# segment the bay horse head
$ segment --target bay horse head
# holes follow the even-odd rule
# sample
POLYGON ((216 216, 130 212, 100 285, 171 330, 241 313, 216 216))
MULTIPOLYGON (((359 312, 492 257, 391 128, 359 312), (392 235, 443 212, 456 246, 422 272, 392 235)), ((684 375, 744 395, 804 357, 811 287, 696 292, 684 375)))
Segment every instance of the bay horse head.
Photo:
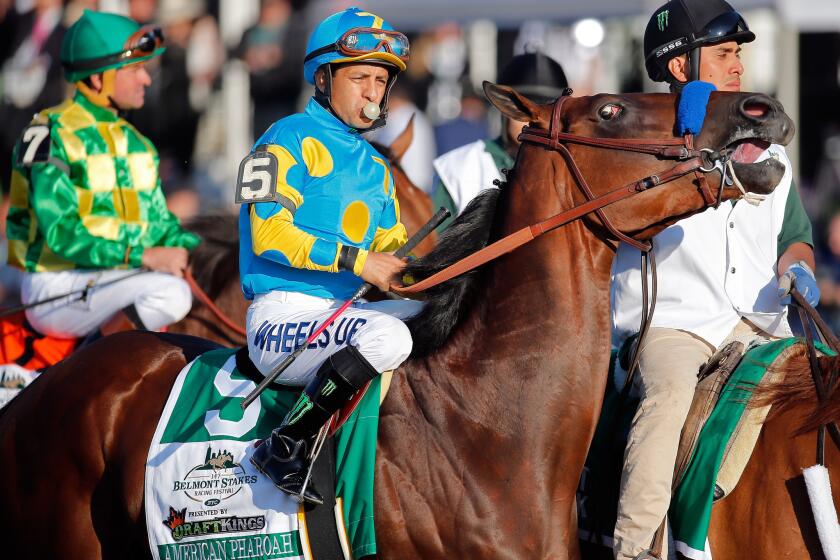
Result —
POLYGON ((532 177, 553 175, 552 169, 567 177, 556 177, 553 183, 565 207, 578 205, 636 180, 649 181, 637 187, 639 194, 614 203, 585 218, 596 230, 608 229, 607 237, 632 243, 646 240, 678 220, 707 207, 743 195, 730 180, 721 187, 723 162, 731 159, 731 171, 747 192, 769 194, 781 180, 785 169, 784 164, 772 157, 759 162, 756 158, 771 144, 786 144, 793 138, 794 126, 779 102, 763 94, 749 93, 713 92, 710 97, 702 130, 696 137, 679 137, 676 133, 677 97, 667 94, 603 94, 586 97, 561 97, 555 104, 538 105, 511 88, 485 82, 485 93, 493 105, 511 119, 530 123, 521 136, 522 146, 517 167, 532 177), (686 163, 696 157, 701 164, 688 172, 686 163), (564 189, 561 185, 578 185, 564 189))

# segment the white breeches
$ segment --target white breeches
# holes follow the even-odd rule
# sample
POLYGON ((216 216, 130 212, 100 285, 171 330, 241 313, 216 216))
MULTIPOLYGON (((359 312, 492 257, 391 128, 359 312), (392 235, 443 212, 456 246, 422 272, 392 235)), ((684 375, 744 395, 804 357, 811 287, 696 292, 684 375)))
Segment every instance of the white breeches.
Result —
POLYGON ((31 308, 26 311, 27 318, 34 328, 43 333, 62 338, 78 338, 90 334, 117 312, 133 303, 145 327, 151 330, 156 330, 181 320, 191 310, 192 298, 188 284, 184 280, 168 274, 152 272, 139 274, 106 286, 102 284, 129 274, 132 270, 75 271, 32 273, 25 275, 21 289, 22 302, 26 304, 85 288, 91 280, 94 284, 84 300, 79 300, 79 295, 71 296, 31 308))
MULTIPOLYGON (((308 347, 278 379, 280 383, 296 386, 305 386, 314 376, 327 357, 348 344, 354 345, 378 372, 394 370, 410 355, 412 340, 408 329, 402 321, 418 313, 422 307, 422 302, 407 300, 388 300, 374 303, 357 303, 349 308, 308 347)), ((249 355, 262 374, 266 375, 299 345, 303 343, 343 302, 338 300, 326 299, 293 292, 281 292, 277 291, 257 296, 248 311, 246 320, 249 355)))

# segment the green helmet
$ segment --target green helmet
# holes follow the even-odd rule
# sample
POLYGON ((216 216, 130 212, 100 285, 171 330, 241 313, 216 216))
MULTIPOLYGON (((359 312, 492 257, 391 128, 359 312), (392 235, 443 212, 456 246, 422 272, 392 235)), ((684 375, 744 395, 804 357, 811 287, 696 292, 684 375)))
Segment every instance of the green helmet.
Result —
POLYGON ((150 59, 161 54, 164 50, 162 33, 159 28, 143 27, 129 18, 117 14, 85 10, 83 14, 67 31, 63 39, 60 56, 67 81, 73 83, 80 81, 94 74, 150 59))

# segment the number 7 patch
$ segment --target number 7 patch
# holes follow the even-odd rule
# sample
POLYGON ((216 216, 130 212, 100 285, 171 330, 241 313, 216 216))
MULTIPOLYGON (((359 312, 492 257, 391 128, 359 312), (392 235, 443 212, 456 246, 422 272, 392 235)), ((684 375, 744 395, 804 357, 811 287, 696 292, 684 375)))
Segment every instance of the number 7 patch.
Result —
POLYGON ((276 197, 278 166, 278 161, 275 155, 267 151, 255 151, 243 159, 239 167, 236 187, 235 204, 276 201, 276 197))
POLYGON ((50 135, 50 127, 42 124, 28 126, 23 132, 19 144, 19 150, 17 156, 17 165, 28 167, 35 163, 43 163, 49 161, 50 153, 50 142, 46 141, 50 135))

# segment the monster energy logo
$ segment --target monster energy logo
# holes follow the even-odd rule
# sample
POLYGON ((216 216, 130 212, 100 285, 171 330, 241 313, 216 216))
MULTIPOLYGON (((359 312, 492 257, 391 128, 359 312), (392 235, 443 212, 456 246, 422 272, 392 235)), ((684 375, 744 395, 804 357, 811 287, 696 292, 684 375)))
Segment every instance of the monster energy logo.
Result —
POLYGON ((323 388, 321 392, 322 396, 328 396, 333 393, 337 386, 336 385, 333 380, 328 380, 328 381, 323 388))
POLYGON ((306 393, 303 393, 292 409, 288 414, 287 418, 288 418, 287 424, 291 425, 297 422, 307 412, 313 408, 313 405, 309 397, 306 393))
POLYGON ((657 26, 660 31, 664 31, 668 24, 669 23, 668 18, 669 14, 669 10, 665 10, 657 14, 657 26))

